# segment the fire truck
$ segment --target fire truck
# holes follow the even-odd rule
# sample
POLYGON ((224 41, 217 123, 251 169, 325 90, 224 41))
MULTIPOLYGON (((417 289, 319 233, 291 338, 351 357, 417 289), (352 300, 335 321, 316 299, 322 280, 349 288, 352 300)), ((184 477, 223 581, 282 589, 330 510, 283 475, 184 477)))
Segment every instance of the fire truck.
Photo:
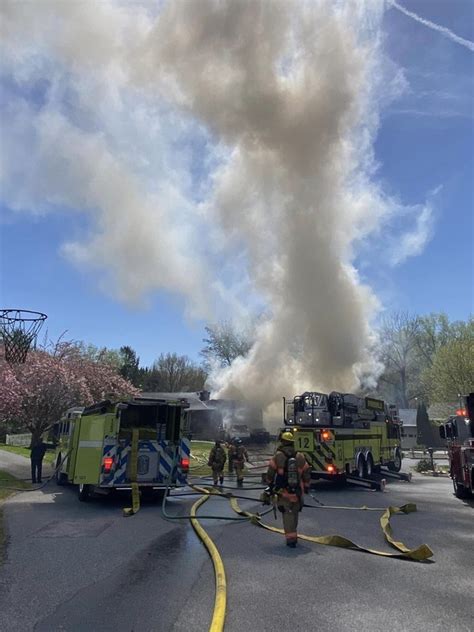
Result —
POLYGON ((400 424, 396 408, 387 406, 383 400, 368 397, 362 398, 355 395, 333 392, 328 395, 317 392, 306 392, 297 396, 289 403, 284 402, 285 418, 285 429, 293 431, 295 438, 295 449, 305 453, 312 467, 312 478, 318 479, 343 480, 352 477, 366 479, 379 472, 382 466, 394 472, 400 472, 402 461, 400 424))
POLYGON ((465 399, 465 407, 457 410, 455 415, 449 418, 448 421, 440 426, 439 430, 441 438, 447 441, 450 472, 456 497, 461 498, 469 497, 474 494, 474 393, 470 393, 465 399))
POLYGON ((185 484, 189 468, 190 450, 190 434, 187 427, 188 417, 184 414, 189 405, 185 399, 176 401, 135 398, 127 401, 113 402, 106 400, 83 409, 70 409, 53 428, 53 436, 57 444, 56 453, 56 481, 59 486, 70 483, 78 486, 79 500, 86 501, 94 494, 107 494, 114 490, 126 490, 131 488, 132 482, 136 482, 143 496, 157 490, 185 484), (137 463, 132 467, 134 457, 137 463))

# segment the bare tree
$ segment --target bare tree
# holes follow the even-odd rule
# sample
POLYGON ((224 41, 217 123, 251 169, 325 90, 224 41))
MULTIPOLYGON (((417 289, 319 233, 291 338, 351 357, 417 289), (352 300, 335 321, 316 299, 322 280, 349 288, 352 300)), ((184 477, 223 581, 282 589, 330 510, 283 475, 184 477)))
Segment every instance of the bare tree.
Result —
POLYGON ((382 391, 384 384, 391 386, 395 398, 400 407, 408 409, 410 401, 417 397, 423 396, 423 389, 421 385, 421 370, 419 358, 419 338, 421 327, 420 318, 404 312, 395 312, 385 319, 380 330, 380 334, 382 345, 381 358, 385 366, 385 370, 380 379, 382 391))
POLYGON ((168 353, 166 354, 161 354, 150 369, 144 372, 143 379, 143 390, 148 391, 168 392, 187 391, 197 391, 203 389, 207 376, 205 370, 191 361, 187 356, 180 356, 175 353, 168 353))

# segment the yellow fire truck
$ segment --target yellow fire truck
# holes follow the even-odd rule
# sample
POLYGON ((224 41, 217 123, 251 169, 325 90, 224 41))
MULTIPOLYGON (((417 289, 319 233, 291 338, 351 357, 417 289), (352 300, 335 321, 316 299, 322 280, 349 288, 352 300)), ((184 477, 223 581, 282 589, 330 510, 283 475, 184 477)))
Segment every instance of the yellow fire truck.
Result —
POLYGON ((356 476, 361 479, 369 478, 383 466, 394 472, 399 472, 402 464, 400 425, 395 407, 389 407, 381 400, 367 397, 361 398, 354 395, 333 392, 328 395, 317 392, 306 392, 295 397, 291 403, 285 404, 285 429, 293 431, 295 438, 295 449, 305 453, 312 467, 312 478, 343 479, 356 476))
POLYGON ((189 467, 190 451, 190 435, 187 426, 187 416, 183 413, 189 405, 186 400, 171 401, 135 398, 128 401, 113 403, 107 400, 84 409, 70 409, 53 428, 53 436, 57 443, 56 458, 56 481, 58 485, 70 483, 78 485, 79 500, 86 501, 93 493, 106 494, 115 489, 130 489, 132 482, 136 482, 143 493, 175 486, 185 483, 189 467), (132 466, 133 455, 137 463, 132 466), (136 438, 134 446, 133 434, 136 438))

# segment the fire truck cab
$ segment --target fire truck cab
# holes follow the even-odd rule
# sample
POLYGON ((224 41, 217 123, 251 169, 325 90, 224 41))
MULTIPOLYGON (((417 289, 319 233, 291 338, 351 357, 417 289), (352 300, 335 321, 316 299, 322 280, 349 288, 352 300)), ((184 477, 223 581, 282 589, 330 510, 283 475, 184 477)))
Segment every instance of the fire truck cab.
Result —
POLYGON ((461 498, 469 497, 474 494, 474 393, 472 393, 465 398, 465 408, 460 408, 455 415, 449 418, 447 422, 441 425, 439 429, 440 435, 447 443, 450 472, 456 497, 461 498))

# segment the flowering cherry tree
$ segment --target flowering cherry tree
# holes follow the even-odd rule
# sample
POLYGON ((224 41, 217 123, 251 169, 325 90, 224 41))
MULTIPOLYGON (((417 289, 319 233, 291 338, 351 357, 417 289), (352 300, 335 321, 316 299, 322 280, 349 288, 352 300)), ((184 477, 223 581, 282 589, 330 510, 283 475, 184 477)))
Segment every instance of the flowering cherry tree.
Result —
POLYGON ((31 431, 34 439, 40 436, 71 406, 86 406, 106 398, 113 399, 125 398, 139 393, 130 382, 123 379, 112 366, 88 359, 82 355, 78 346, 71 343, 60 343, 51 351, 30 351, 25 364, 9 365, 1 358, 0 363, 0 423, 9 422, 31 431))

